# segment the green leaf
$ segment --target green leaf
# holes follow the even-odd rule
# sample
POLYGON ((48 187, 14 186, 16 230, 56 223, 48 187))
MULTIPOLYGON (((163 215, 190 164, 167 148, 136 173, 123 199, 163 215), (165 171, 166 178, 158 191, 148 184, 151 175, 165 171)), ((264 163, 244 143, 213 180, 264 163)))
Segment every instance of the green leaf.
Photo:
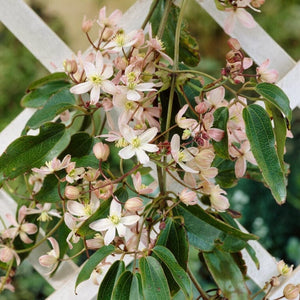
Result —
POLYGON ((34 108, 38 108, 43 107, 51 96, 55 93, 62 88, 69 86, 71 84, 65 81, 55 81, 49 83, 34 90, 33 90, 25 95, 21 100, 21 105, 24 107, 34 108))
MULTIPOLYGON (((182 61, 186 64, 192 66, 196 66, 200 60, 199 47, 196 41, 188 32, 184 23, 181 28, 180 40, 179 47, 180 51, 179 56, 179 61, 182 61)), ((169 16, 167 21, 162 39, 165 47, 165 51, 169 56, 173 57, 174 53, 175 35, 177 20, 179 12, 179 8, 172 4, 170 9, 169 16)), ((150 20, 152 27, 154 33, 157 33, 163 13, 165 9, 165 1, 161 0, 157 6, 150 20)))
POLYGON ((32 129, 36 129, 46 122, 53 120, 55 117, 63 112, 67 109, 72 108, 75 104, 75 99, 74 95, 70 93, 68 86, 67 88, 63 88, 49 98, 44 107, 36 111, 33 115, 28 121, 25 127, 25 130, 32 129))
MULTIPOLYGON (((88 134, 84 132, 79 132, 72 135, 70 143, 63 153, 62 152, 62 156, 69 154, 72 156, 72 159, 76 157, 81 157, 86 155, 92 153, 92 149, 94 142, 94 138, 92 137, 88 134)), ((99 165, 99 161, 97 159, 98 163, 99 165)))
POLYGON ((235 262, 231 254, 215 249, 213 252, 203 253, 204 260, 210 272, 218 286, 221 290, 225 297, 231 300, 246 300, 250 299, 246 285, 242 274, 238 266, 235 262))
POLYGON ((285 172, 284 161, 284 157, 286 138, 287 129, 286 127, 286 123, 285 119, 280 111, 274 105, 270 104, 266 104, 266 107, 271 111, 274 125, 274 131, 276 143, 276 149, 282 170, 285 172))
POLYGON ((192 299, 193 298, 192 287, 190 280, 186 273, 184 269, 180 267, 175 257, 170 250, 165 247, 158 245, 156 245, 152 250, 161 261, 167 266, 171 273, 174 279, 181 289, 185 295, 187 300, 188 299, 192 299))
POLYGON ((255 87, 256 92, 263 96, 267 102, 269 102, 276 106, 287 118, 289 122, 291 122, 292 116, 292 111, 289 104, 289 100, 285 93, 277 86, 269 83, 260 83, 255 87))
MULTIPOLYGON (((60 194, 59 196, 58 189, 58 181, 55 175, 51 174, 49 176, 48 174, 44 180, 41 190, 35 195, 35 200, 39 202, 40 203, 45 203, 50 202, 48 203, 53 203, 61 201, 60 194)), ((67 184, 67 182, 60 182, 59 185, 61 195, 64 195, 64 191, 65 187, 67 184)))
MULTIPOLYGON (((129 300, 130 298, 131 286, 133 278, 133 273, 129 271, 125 271, 120 277, 115 286, 113 292, 111 299, 112 300, 129 300)), ((99 298, 102 299, 110 299, 108 298, 99 298)))
POLYGON ((275 140, 270 118, 262 107, 255 104, 253 104, 243 109, 243 116, 246 127, 246 133, 250 143, 251 149, 264 178, 271 191, 274 198, 280 204, 284 203, 286 198, 286 183, 284 175, 280 165, 280 162, 276 152, 275 144, 275 140))
POLYGON ((229 116, 229 111, 227 107, 219 107, 214 113, 214 121, 213 128, 215 128, 222 129, 224 132, 224 136, 221 141, 217 142, 213 140, 213 145, 216 152, 219 156, 225 159, 229 159, 228 144, 227 124, 229 116))
POLYGON ((111 299, 112 294, 117 281, 121 275, 125 270, 125 265, 123 261, 119 260, 116 260, 112 265, 108 271, 103 279, 99 288, 97 299, 99 300, 106 299, 111 299))
POLYGON ((256 255, 256 253, 252 246, 249 245, 251 244, 247 244, 245 248, 251 258, 255 264, 258 270, 260 267, 260 263, 256 255))
POLYGON ((124 204, 128 199, 129 198, 127 189, 125 187, 121 186, 121 187, 117 189, 114 193, 114 194, 118 199, 118 200, 124 204))
POLYGON ((162 300, 171 299, 167 281, 162 268, 158 261, 153 257, 150 256, 146 257, 142 257, 139 261, 139 265, 142 281, 142 285, 145 299, 150 300, 162 300))
POLYGON ((48 83, 55 81, 56 82, 58 81, 67 83, 68 77, 65 72, 55 72, 57 73, 53 73, 46 76, 33 82, 28 86, 27 90, 30 91, 31 91, 47 84, 48 83))
POLYGON ((5 179, 12 179, 30 170, 34 167, 39 167, 47 161, 51 160, 56 157, 66 148, 70 141, 70 135, 63 124, 48 123, 41 126, 39 135, 35 136, 23 136, 11 143, 0 158, 0 182, 5 179))
POLYGON ((103 259, 109 255, 114 252, 115 248, 113 245, 107 245, 109 246, 104 246, 99 249, 91 256, 89 258, 86 262, 78 275, 77 280, 76 278, 75 291, 76 291, 77 286, 82 282, 88 279, 95 268, 103 259))

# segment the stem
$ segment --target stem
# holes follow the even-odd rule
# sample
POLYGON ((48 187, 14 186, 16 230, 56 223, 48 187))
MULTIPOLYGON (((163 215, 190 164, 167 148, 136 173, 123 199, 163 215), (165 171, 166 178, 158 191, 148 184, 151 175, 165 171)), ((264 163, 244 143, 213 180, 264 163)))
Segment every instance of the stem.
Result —
POLYGON ((12 268, 14 259, 11 259, 10 263, 9 263, 7 271, 5 275, 4 279, 2 279, 2 282, 0 288, 0 294, 3 291, 4 287, 4 286, 6 282, 9 277, 10 272, 12 268))
POLYGON ((61 261, 68 261, 73 259, 80 255, 87 250, 84 248, 81 250, 76 254, 70 257, 62 259, 58 259, 61 261))
POLYGON ((172 4, 173 1, 171 0, 167 0, 163 15, 161 20, 159 28, 157 33, 157 37, 160 39, 162 38, 166 25, 170 11, 172 4))
POLYGON ((156 8, 160 0, 155 0, 152 4, 150 8, 150 10, 143 23, 141 27, 143 29, 145 29, 146 26, 152 16, 152 15, 154 12, 154 11, 156 8))
POLYGON ((50 236, 54 233, 63 222, 64 221, 64 217, 63 219, 62 217, 52 230, 49 231, 47 235, 34 245, 31 247, 26 249, 16 250, 14 251, 17 253, 25 253, 30 251, 36 248, 40 245, 50 236))
POLYGON ((187 268, 187 272, 194 285, 199 292, 201 296, 203 299, 204 300, 209 300, 209 297, 199 284, 198 282, 189 268, 188 266, 187 268))

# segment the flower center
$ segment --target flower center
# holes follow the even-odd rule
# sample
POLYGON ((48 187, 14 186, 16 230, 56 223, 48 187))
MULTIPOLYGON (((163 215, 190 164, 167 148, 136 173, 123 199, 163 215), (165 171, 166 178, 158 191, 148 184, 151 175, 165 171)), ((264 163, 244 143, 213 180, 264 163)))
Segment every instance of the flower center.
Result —
POLYGON ((141 143, 140 139, 137 137, 133 138, 133 139, 131 143, 134 148, 136 148, 140 147, 141 143))
POLYGON ((44 222, 52 220, 52 217, 49 215, 48 215, 47 211, 42 211, 42 212, 38 218, 36 219, 39 221, 44 222))
POLYGON ((134 103, 131 101, 127 101, 125 104, 125 109, 128 111, 133 109, 134 107, 134 103))
POLYGON ((117 34, 114 40, 118 47, 123 47, 125 44, 125 35, 123 34, 117 34))
POLYGON ((180 162, 184 160, 186 156, 185 155, 183 151, 180 151, 178 157, 178 161, 180 161, 180 162))
POLYGON ((92 210, 90 205, 88 204, 87 203, 84 207, 84 215, 89 216, 92 214, 92 210))
POLYGON ((89 80, 93 82, 94 84, 99 85, 102 83, 102 77, 98 75, 95 74, 91 76, 90 75, 89 80))
POLYGON ((110 220, 113 224, 118 225, 120 222, 120 217, 116 215, 113 215, 109 217, 110 220))
POLYGON ((124 138, 120 138, 116 143, 117 144, 115 144, 117 148, 125 147, 129 144, 128 143, 124 138))

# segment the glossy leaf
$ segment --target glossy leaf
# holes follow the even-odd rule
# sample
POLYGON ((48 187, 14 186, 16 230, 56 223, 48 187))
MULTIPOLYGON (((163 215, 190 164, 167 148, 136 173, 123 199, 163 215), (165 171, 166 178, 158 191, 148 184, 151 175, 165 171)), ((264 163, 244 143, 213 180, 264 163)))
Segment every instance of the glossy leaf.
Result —
POLYGON ((253 104, 243 109, 243 117, 245 121, 246 129, 246 133, 250 143, 252 151, 264 178, 272 193, 276 201, 280 204, 284 203, 286 198, 286 188, 285 179, 275 147, 275 140, 270 118, 262 107, 255 104, 253 104))
POLYGON ((121 275, 125 270, 125 265, 123 261, 119 260, 118 260, 116 261, 115 261, 107 272, 100 285, 97 298, 98 300, 107 299, 111 299, 112 294, 117 281, 121 275))
POLYGON ((142 285, 145 299, 150 300, 162 300, 171 299, 170 292, 168 286, 167 280, 165 276, 162 268, 158 261, 153 257, 149 256, 147 257, 142 257, 139 261, 139 265, 142 281, 142 285))
POLYGON ((231 254, 215 249, 213 252, 203 253, 204 260, 210 272, 218 286, 221 290, 225 297, 231 300, 248 300, 249 296, 247 288, 241 271, 231 255, 231 254))
POLYGON ((35 136, 23 136, 17 139, 12 143, 8 147, 0 158, 0 184, 3 179, 12 179, 30 170, 34 167, 39 167, 43 165, 45 161, 49 161, 56 157, 66 148, 70 141, 70 135, 63 124, 47 123, 41 127, 39 135, 35 136))
POLYGON ((257 85, 255 89, 257 93, 258 93, 264 97, 267 102, 269 102, 277 107, 287 118, 289 122, 291 122, 292 116, 292 111, 290 107, 289 100, 285 93, 277 86, 273 84, 267 83, 264 82, 257 85))
POLYGON ((106 257, 112 253, 114 252, 115 248, 113 245, 107 245, 109 246, 104 246, 97 250, 86 262, 78 275, 77 280, 76 278, 75 290, 80 283, 90 278, 90 276, 95 267, 106 257))
POLYGON ((31 91, 47 84, 53 82, 64 82, 70 84, 67 82, 68 78, 68 77, 65 72, 55 72, 57 73, 53 73, 46 76, 33 82, 28 86, 27 91, 31 91))
POLYGON ((34 108, 40 108, 44 106, 52 95, 59 91, 59 90, 68 86, 70 86, 70 84, 64 81, 56 81, 54 82, 48 83, 48 84, 37 89, 32 91, 24 96, 21 100, 21 104, 23 107, 34 108))
POLYGON ((79 132, 72 135, 70 143, 63 153, 62 152, 62 156, 69 154, 74 158, 77 157, 81 157, 89 154, 92 153, 92 149, 94 142, 95 139, 88 134, 84 132, 79 132))
POLYGON ((213 140, 213 144, 216 154, 225 159, 229 159, 228 144, 227 124, 229 116, 229 111, 227 107, 219 107, 214 113, 214 119, 213 128, 215 128, 222 129, 224 132, 224 136, 221 141, 217 142, 213 140))
POLYGON ((75 98, 73 94, 71 94, 68 87, 61 89, 51 96, 47 102, 45 103, 44 107, 36 111, 33 115, 28 121, 25 127, 26 130, 31 129, 36 129, 46 122, 53 120, 56 116, 60 114, 66 110, 72 108, 75 104, 75 98))
POLYGON ((153 253, 167 266, 173 277, 173 278, 179 286, 185 295, 187 300, 188 299, 192 299, 193 295, 192 290, 192 286, 189 278, 187 274, 184 269, 180 267, 175 257, 169 249, 165 247, 158 245, 153 248, 153 253))

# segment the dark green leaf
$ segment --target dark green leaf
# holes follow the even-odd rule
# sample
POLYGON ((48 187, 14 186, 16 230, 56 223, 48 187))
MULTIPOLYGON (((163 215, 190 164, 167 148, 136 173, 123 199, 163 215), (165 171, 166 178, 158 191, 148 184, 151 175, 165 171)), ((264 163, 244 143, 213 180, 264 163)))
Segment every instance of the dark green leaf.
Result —
POLYGON ((47 161, 51 160, 56 157, 66 148, 70 141, 70 135, 63 124, 47 123, 41 127, 39 135, 35 136, 23 136, 11 143, 0 158, 0 184, 3 179, 12 179, 20 175, 34 167, 39 167, 47 161))
MULTIPOLYGON (((133 278, 133 273, 129 271, 125 271, 120 277, 116 283, 116 284, 113 291, 111 300, 129 300, 130 298, 131 286, 133 278)), ((108 298, 100 298, 103 299, 110 299, 108 298)))
POLYGON ((184 269, 180 267, 176 259, 170 250, 165 247, 158 245, 156 245, 153 249, 154 254, 167 266, 172 275, 174 279, 181 289, 185 295, 187 300, 188 299, 192 299, 193 296, 192 291, 192 286, 188 276, 187 275, 184 269))
POLYGON ((129 198, 127 189, 125 187, 121 186, 121 187, 117 189, 114 193, 114 194, 118 199, 120 202, 125 203, 128 199, 129 198))
POLYGON ((270 118, 262 107, 255 104, 253 104, 243 109, 243 117, 245 121, 246 129, 246 133, 250 143, 251 149, 261 171, 266 183, 267 183, 276 201, 280 204, 284 203, 286 198, 286 188, 285 179, 276 151, 275 144, 275 140, 270 118))
POLYGON ((228 146, 228 145, 227 122, 229 117, 229 112, 227 107, 219 107, 214 113, 214 121, 213 128, 215 128, 222 129, 224 132, 224 136, 221 141, 217 142, 213 140, 213 145, 216 152, 216 154, 225 159, 229 159, 228 146))
POLYGON ((292 116, 292 111, 289 104, 289 100, 285 93, 277 86, 269 83, 264 82, 257 85, 255 91, 256 89, 256 92, 263 96, 267 102, 270 102, 278 108, 287 118, 289 122, 291 122, 292 116))
POLYGON ((78 275, 77 280, 76 278, 75 290, 80 283, 88 279, 89 279, 90 276, 95 267, 106 257, 112 253, 114 252, 115 248, 113 245, 107 245, 109 246, 104 246, 99 249, 91 256, 89 258, 86 262, 78 275))
POLYGON ((251 244, 247 244, 245 248, 251 258, 255 264, 258 270, 260 267, 260 263, 256 255, 256 253, 254 249, 252 249, 254 248, 249 245, 251 244))
POLYGON ((33 115, 28 121, 24 129, 36 129, 46 122, 53 120, 55 117, 63 112, 67 109, 72 108, 75 104, 75 98, 73 94, 71 94, 68 87, 61 89, 51 96, 44 106, 44 107, 36 111, 33 115))
POLYGON ((247 288, 245 284, 243 276, 238 266, 232 256, 228 253, 215 249, 213 252, 203 253, 203 257, 210 272, 218 286, 221 290, 225 297, 231 300, 248 300, 249 296, 247 288))
POLYGON ((139 262, 139 266, 142 280, 143 291, 144 293, 145 299, 150 300, 162 300, 171 299, 167 281, 162 268, 158 261, 153 257, 149 256, 147 257, 142 257, 139 262))
POLYGON ((55 81, 57 82, 52 82, 35 90, 32 91, 24 96, 21 100, 21 104, 23 107, 36 108, 40 108, 44 106, 51 96, 61 89, 65 87, 70 86, 70 84, 64 81, 55 81))
POLYGON ((111 299, 112 294, 117 281, 121 275, 125 270, 125 265, 123 261, 119 260, 118 260, 113 263, 113 264, 108 271, 103 279, 99 288, 97 299, 99 300, 106 299, 111 299))
POLYGON ((68 80, 68 77, 65 72, 57 72, 48 75, 42 78, 35 81, 28 86, 27 90, 30 91, 31 91, 47 84, 51 82, 62 82, 69 83, 65 80, 68 80))
POLYGON ((55 175, 51 174, 44 179, 43 185, 41 189, 35 196, 35 200, 41 203, 48 203, 46 202, 52 203, 62 201, 58 192, 58 187, 60 190, 61 195, 64 195, 64 190, 67 183, 68 182, 63 182, 59 183, 59 188, 58 185, 58 181, 55 175))
MULTIPOLYGON (((62 152, 62 156, 69 154, 73 157, 72 158, 78 157, 82 157, 88 154, 93 153, 92 151, 92 147, 95 139, 88 134, 84 132, 79 132, 72 135, 70 143, 63 153, 62 152)), ((98 163, 99 165, 99 160, 98 163)))

